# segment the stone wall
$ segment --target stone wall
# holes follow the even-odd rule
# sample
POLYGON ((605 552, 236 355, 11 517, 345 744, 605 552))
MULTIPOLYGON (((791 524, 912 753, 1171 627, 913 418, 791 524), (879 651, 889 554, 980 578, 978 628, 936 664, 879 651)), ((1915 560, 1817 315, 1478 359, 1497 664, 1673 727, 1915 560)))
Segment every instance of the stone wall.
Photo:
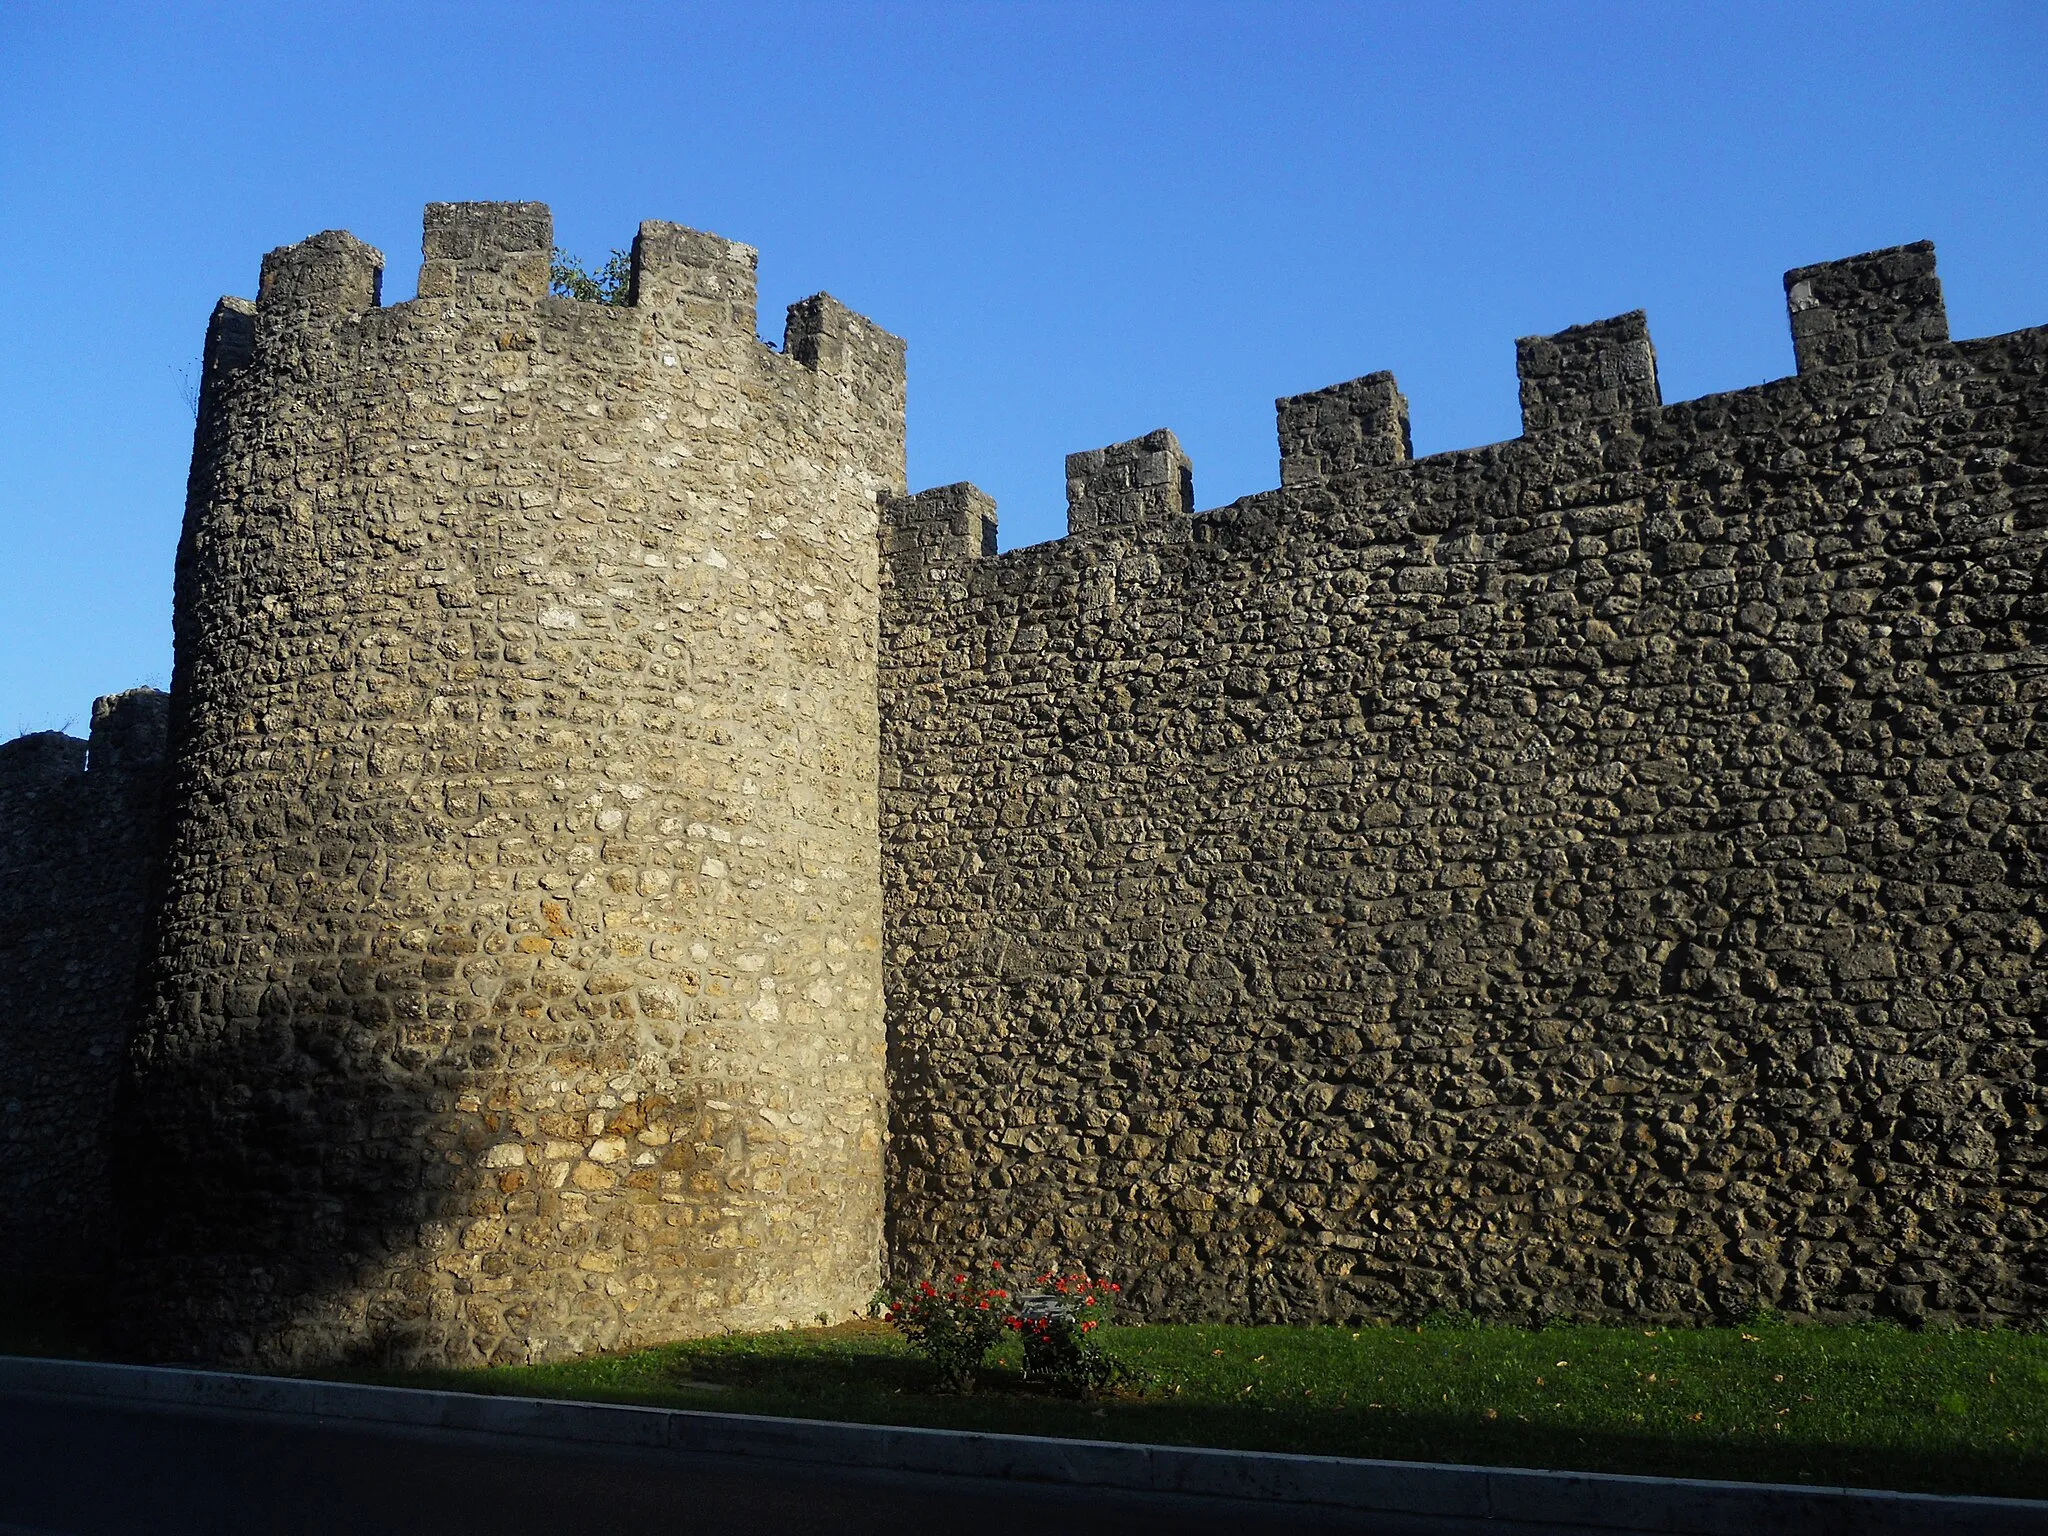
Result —
POLYGON ((880 1275, 884 1049, 875 782, 878 501, 902 493, 902 344, 823 295, 792 307, 782 352, 756 337, 754 251, 668 223, 640 227, 627 305, 548 298, 551 218, 535 203, 429 206, 418 299, 379 306, 380 254, 338 231, 269 254, 256 303, 223 299, 209 333, 198 442, 178 567, 165 905, 120 1155, 136 1341, 151 1352, 290 1366, 345 1357, 454 1363, 532 1359, 714 1330, 850 1315, 880 1275))
POLYGON ((1387 374, 1280 403, 1281 489, 1192 517, 1186 460, 1168 432, 1069 460, 1070 536, 993 556, 993 506, 969 486, 923 493, 893 510, 884 615, 882 813, 892 1055, 891 1256, 911 1276, 973 1255, 1074 1259, 1115 1273, 1150 1316, 1330 1321, 1462 1308, 1497 1316, 1705 1318, 1764 1304, 1830 1316, 2038 1317, 2048 1303, 2047 802, 2048 329, 1950 344, 1930 247, 1919 245, 1788 274, 1800 374, 1737 393, 1664 406, 1641 314, 1519 343, 1525 436, 1410 462, 1406 405, 1387 374))
POLYGON ((146 688, 96 701, 88 741, 48 731, 0 744, 0 1274, 15 1279, 95 1283, 104 1279, 113 1231, 108 1162, 113 1107, 141 978, 164 746, 165 695, 146 688))
POLYGON ((781 352, 757 339, 752 251, 672 224, 643 225, 625 306, 548 299, 544 207, 432 205, 418 300, 379 305, 380 255, 337 231, 270 254, 256 303, 223 299, 211 323, 177 594, 174 692, 100 702, 90 744, 44 733, 0 748, 0 1254, 17 1274, 91 1274, 120 1212, 130 1341, 150 1353, 268 1364, 515 1361, 857 1311, 889 1260, 910 1276, 977 1254, 1111 1269, 1149 1316, 1327 1320, 1426 1313, 1693 1319, 1770 1305, 1822 1315, 2038 1319, 2048 1305, 2048 808, 2048 577, 2048 329, 1952 344, 1927 245, 1788 273, 1797 377, 1666 406, 1641 313, 1518 343, 1522 438, 1413 461, 1406 399, 1386 373, 1278 402, 1280 488, 1198 516, 1190 461, 1169 431, 1069 458, 1070 536, 999 556, 993 503, 965 484, 902 498, 902 344, 823 296, 792 307, 781 352), (145 971, 125 1099, 115 1089, 145 971))

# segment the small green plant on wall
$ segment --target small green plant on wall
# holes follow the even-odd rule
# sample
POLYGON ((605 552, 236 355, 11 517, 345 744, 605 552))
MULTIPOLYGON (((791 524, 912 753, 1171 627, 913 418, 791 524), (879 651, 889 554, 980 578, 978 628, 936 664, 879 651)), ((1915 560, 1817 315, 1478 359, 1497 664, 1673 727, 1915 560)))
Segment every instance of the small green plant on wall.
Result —
POLYGON ((632 276, 630 252, 615 248, 605 263, 593 273, 578 260, 558 246, 552 250, 550 271, 551 279, 550 291, 552 296, 616 306, 626 305, 630 300, 632 276))

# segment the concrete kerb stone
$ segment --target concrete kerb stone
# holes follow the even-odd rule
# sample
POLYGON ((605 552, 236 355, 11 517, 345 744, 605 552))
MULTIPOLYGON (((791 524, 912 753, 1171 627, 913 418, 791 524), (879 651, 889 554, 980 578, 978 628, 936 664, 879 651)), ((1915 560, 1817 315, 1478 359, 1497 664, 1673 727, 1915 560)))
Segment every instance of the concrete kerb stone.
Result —
POLYGON ((1332 1506, 1364 1512, 1691 1536, 1853 1533, 1857 1536, 2001 1536, 2048 1532, 2048 1502, 2008 1499, 1369 1460, 1063 1439, 433 1391, 193 1370, 0 1356, 0 1394, 123 1402, 164 1408, 271 1414, 410 1430, 484 1433, 641 1450, 666 1450, 1133 1491, 1332 1506))

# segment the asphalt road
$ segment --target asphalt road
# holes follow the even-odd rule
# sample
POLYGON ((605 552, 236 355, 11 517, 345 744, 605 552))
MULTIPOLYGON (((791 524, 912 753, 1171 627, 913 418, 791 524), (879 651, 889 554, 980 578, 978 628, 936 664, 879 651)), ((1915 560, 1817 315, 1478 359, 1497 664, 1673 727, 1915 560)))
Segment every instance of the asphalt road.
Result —
POLYGON ((147 1533, 285 1536, 391 1532, 504 1536, 716 1532, 723 1536, 848 1533, 1066 1536, 1109 1531, 1119 1536, 1349 1532, 1404 1536, 1501 1536, 1538 1527, 1378 1517, 1229 1500, 1208 1500, 682 1453, 617 1450, 459 1431, 420 1431, 208 1410, 146 1408, 70 1399, 0 1397, 0 1536, 143 1536, 147 1533))

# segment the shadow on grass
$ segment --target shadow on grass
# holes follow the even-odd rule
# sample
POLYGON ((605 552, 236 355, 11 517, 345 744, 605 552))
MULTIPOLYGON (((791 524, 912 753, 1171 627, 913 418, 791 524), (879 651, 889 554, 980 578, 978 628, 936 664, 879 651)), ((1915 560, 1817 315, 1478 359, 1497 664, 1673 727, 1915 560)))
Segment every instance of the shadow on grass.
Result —
MULTIPOLYGON (((1490 1417, 1473 1408, 1364 1403, 1284 1394, 1276 1381, 1232 1397, 1163 1363, 1137 1388, 1086 1401, 1063 1399, 1022 1381, 1014 1344, 1005 1347, 968 1396, 940 1393, 932 1369, 878 1324, 854 1324, 826 1330, 722 1336, 541 1366, 466 1371, 361 1369, 321 1374, 387 1385, 976 1431, 1397 1460, 2048 1498, 2048 1455, 2035 1435, 2006 1447, 1933 1423, 1871 1425, 1861 1434, 1707 1426, 1663 1430, 1535 1421, 1510 1411, 1490 1417)), ((105 1288, 79 1280, 35 1284, 0 1280, 0 1353, 92 1359, 113 1359, 105 1288)), ((1133 1347, 1126 1357, 1140 1364, 1150 1351, 1133 1347)))
POLYGON ((1087 1401, 1060 1399, 1023 1383, 1011 1351, 966 1395, 941 1395, 931 1369, 884 1334, 857 1327, 804 1334, 735 1336, 550 1366, 469 1371, 356 1374, 353 1379, 481 1392, 621 1402, 661 1407, 924 1426, 938 1428, 1338 1456, 2037 1498, 2048 1496, 2048 1456, 2030 1446, 2002 1448, 1870 1438, 1853 1443, 1750 1429, 1690 1430, 1681 1434, 1531 1422, 1507 1414, 1489 1420, 1474 1410, 1430 1410, 1196 1396, 1158 1376, 1138 1390, 1087 1401))

